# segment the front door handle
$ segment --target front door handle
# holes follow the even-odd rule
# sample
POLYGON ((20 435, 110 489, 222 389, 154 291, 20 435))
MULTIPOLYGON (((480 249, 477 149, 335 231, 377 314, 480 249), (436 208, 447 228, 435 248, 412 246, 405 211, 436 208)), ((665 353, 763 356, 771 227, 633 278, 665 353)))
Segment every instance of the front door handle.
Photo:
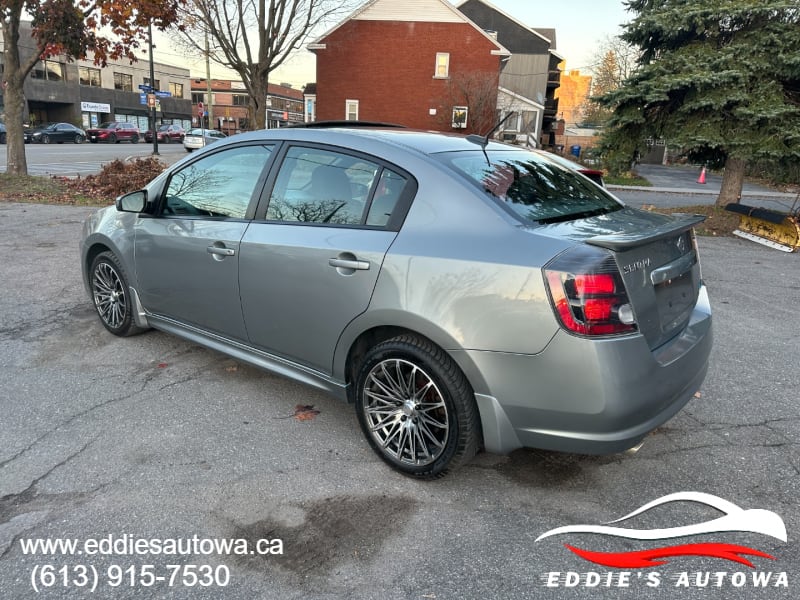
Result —
POLYGON ((343 259, 339 258, 330 258, 328 264, 333 267, 342 269, 359 270, 368 270, 371 264, 367 261, 343 259))
POLYGON ((225 257, 228 256, 235 256, 235 250, 230 248, 225 247, 221 247, 212 245, 207 247, 207 252, 211 254, 225 257))

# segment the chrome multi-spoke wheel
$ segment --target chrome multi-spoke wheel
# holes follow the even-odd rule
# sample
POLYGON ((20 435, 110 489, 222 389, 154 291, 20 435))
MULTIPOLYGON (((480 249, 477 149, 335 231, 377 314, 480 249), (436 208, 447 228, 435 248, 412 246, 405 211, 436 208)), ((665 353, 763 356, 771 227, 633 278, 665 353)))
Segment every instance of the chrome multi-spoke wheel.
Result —
POLYGON ((407 334, 381 343, 368 351, 361 364, 357 379, 356 406, 361 427, 374 450, 389 464, 404 473, 422 477, 437 477, 476 454, 480 439, 480 428, 474 396, 465 377, 447 354, 426 340, 407 334))
POLYGON ((366 396, 365 411, 371 435, 385 452, 400 462, 415 466, 427 465, 438 459, 444 450, 448 438, 449 426, 448 411, 441 393, 429 375, 416 365, 406 360, 394 358, 379 362, 369 372, 363 392, 366 396))
POLYGON ((128 336, 141 330, 134 323, 127 281, 122 268, 117 258, 110 252, 103 252, 94 259, 90 271, 90 282, 94 306, 103 324, 110 332, 120 336, 128 336))

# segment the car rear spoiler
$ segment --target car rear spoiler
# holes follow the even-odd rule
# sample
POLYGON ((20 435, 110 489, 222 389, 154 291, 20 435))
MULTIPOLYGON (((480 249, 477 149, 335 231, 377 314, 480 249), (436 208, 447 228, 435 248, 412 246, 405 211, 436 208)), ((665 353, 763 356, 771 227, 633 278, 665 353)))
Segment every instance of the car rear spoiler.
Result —
POLYGON ((701 215, 676 214, 677 219, 652 228, 644 232, 628 234, 619 234, 595 237, 585 240, 588 244, 619 252, 632 249, 642 245, 678 235, 692 228, 705 220, 707 216, 701 215))

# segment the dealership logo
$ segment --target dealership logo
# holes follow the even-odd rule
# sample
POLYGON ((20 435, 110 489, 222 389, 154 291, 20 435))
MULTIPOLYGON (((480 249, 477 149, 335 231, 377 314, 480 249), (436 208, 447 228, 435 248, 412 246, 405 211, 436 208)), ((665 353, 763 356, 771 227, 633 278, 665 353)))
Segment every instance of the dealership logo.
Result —
MULTIPOLYGON (((786 527, 780 516, 773 512, 761 509, 744 509, 726 500, 710 494, 697 492, 679 492, 659 498, 618 519, 602 525, 572 525, 555 528, 540 535, 535 542, 551 537, 573 534, 596 534, 604 536, 649 542, 701 535, 727 533, 756 533, 774 538, 783 542, 787 541, 786 527), (720 517, 691 525, 651 529, 637 529, 619 526, 624 522, 660 506, 685 501, 703 504, 714 508, 724 514, 720 517)), ((647 550, 620 552, 598 552, 565 544, 566 548, 587 561, 603 566, 620 569, 641 569, 665 564, 670 559, 683 556, 710 557, 731 561, 755 568, 749 557, 758 557, 774 560, 774 556, 750 547, 724 543, 691 543, 687 544, 661 546, 647 550)))

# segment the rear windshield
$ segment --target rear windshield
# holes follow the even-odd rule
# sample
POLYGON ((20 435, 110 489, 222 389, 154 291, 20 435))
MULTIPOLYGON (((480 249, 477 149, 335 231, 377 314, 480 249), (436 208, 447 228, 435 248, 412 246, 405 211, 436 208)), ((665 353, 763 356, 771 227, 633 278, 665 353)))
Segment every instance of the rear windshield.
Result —
POLYGON ((624 208, 622 204, 588 179, 545 158, 529 152, 521 151, 488 150, 485 155, 481 150, 439 153, 435 156, 498 200, 523 220, 541 223, 553 223, 604 214, 624 208))

